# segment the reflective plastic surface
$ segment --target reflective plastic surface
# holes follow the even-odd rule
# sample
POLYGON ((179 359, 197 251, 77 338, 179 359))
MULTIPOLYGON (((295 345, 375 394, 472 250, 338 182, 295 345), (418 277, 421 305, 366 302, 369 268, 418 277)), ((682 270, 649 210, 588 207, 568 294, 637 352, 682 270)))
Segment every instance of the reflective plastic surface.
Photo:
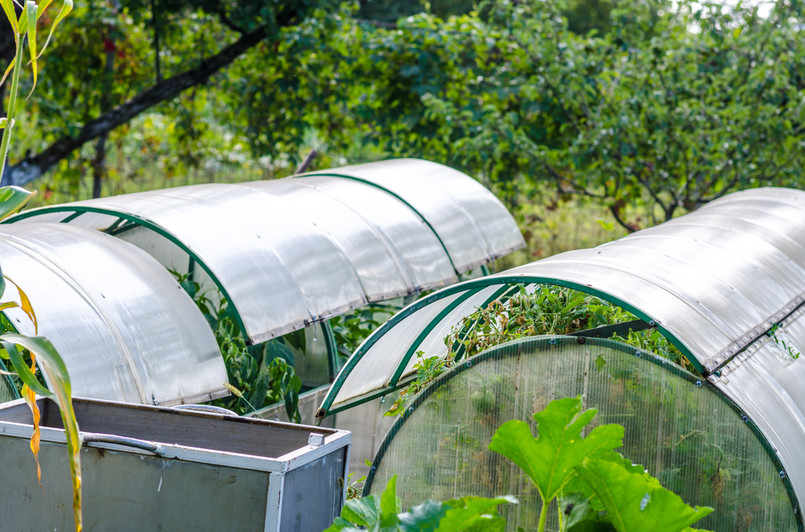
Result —
POLYGON ((805 466, 800 453, 805 445, 805 355, 805 319, 799 317, 805 307, 805 192, 789 189, 754 189, 725 196, 690 214, 593 249, 570 251, 479 280, 470 281, 438 291, 404 310, 387 325, 380 328, 358 350, 339 375, 321 407, 325 413, 353 404, 374 393, 367 384, 389 388, 392 376, 411 369, 402 355, 421 348, 423 331, 448 329, 472 311, 462 306, 443 314, 445 297, 459 297, 460 293, 494 286, 501 288, 518 284, 556 284, 595 294, 636 314, 671 340, 704 376, 708 377, 746 412, 748 420, 755 422, 782 462, 781 475, 789 475, 800 500, 805 501, 805 466))
MULTIPOLYGON (((504 493, 517 496, 519 504, 502 506, 509 530, 537 530, 540 512, 540 498, 533 483, 511 461, 487 448, 498 426, 512 418, 527 422, 535 435, 533 415, 555 398, 583 396, 585 409, 593 408, 599 411, 590 426, 617 423, 625 427, 624 445, 617 452, 641 466, 689 504, 714 507, 714 512, 694 525, 698 528, 723 531, 794 530, 798 528, 788 493, 770 452, 729 404, 708 386, 698 386, 692 375, 663 366, 662 360, 635 357, 633 347, 593 338, 583 345, 568 337, 534 337, 524 341, 502 344, 473 358, 472 366, 459 365, 433 382, 389 432, 372 466, 377 471, 367 481, 370 493, 379 494, 393 475, 397 475, 397 494, 407 508, 429 499, 444 500, 471 495, 494 497, 504 493)), ((556 522, 554 504, 548 526, 556 522)))
MULTIPOLYGON (((193 302, 165 269, 147 254, 133 246, 98 232, 62 224, 34 224, 0 225, 0 253, 3 273, 20 286, 29 298, 38 320, 38 333, 49 338, 64 359, 71 377, 73 395, 78 396, 150 404, 171 404, 202 401, 226 393, 222 384, 227 380, 225 367, 212 332, 193 302)), ((33 325, 19 309, 9 309, 5 314, 21 334, 34 334, 33 325)), ((4 298, 17 299, 14 287, 8 287, 4 298)))
POLYGON ((286 179, 226 185, 218 184, 198 185, 98 199, 28 211, 12 220, 17 223, 42 219, 80 225, 109 232, 150 252, 165 266, 181 273, 191 273, 204 290, 218 290, 233 304, 240 324, 253 342, 258 343, 371 302, 406 295, 452 283, 460 274, 525 245, 511 215, 489 191, 466 175, 441 165, 420 160, 402 159, 336 169, 286 179))

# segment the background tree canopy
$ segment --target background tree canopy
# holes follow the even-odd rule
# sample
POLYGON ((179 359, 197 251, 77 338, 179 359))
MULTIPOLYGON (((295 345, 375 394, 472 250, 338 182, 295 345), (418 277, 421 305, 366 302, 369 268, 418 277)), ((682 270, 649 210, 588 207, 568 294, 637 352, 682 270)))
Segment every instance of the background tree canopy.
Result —
MULTIPOLYGON (((511 205, 551 188, 561 196, 582 195, 601 203, 629 231, 671 217, 738 188, 766 185, 799 185, 805 151, 805 44, 801 3, 796 0, 779 0, 768 15, 760 16, 755 7, 651 0, 611 0, 436 2, 421 5, 380 0, 342 4, 327 0, 269 0, 235 3, 212 0, 112 0, 85 4, 65 21, 65 30, 43 64, 38 90, 26 103, 25 152, 13 153, 2 183, 24 184, 58 166, 42 179, 65 179, 91 168, 102 179, 107 136, 120 153, 148 153, 160 146, 166 151, 165 173, 228 159, 243 145, 250 151, 239 155, 271 167, 292 166, 313 147, 321 153, 320 165, 395 156, 423 157, 457 167, 493 186, 511 205), (131 124, 141 114, 159 126, 150 137, 131 124), (636 204, 649 206, 639 212, 629 208, 636 204)), ((0 27, 0 56, 8 58, 7 31, 0 27)))

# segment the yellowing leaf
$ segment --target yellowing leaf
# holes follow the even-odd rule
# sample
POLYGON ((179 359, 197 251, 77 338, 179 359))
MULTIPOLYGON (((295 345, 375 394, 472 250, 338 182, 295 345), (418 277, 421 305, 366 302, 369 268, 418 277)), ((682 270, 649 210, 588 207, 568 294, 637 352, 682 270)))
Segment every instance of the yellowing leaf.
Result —
POLYGON ((13 0, 0 0, 0 5, 1 5, 12 28, 13 34, 14 32, 15 41, 18 41, 18 21, 16 15, 15 9, 13 4, 13 0))
POLYGON ((39 395, 53 398, 58 404, 65 432, 69 462, 73 484, 73 502, 76 531, 81 532, 82 528, 81 501, 81 478, 80 455, 81 443, 78 426, 72 405, 71 384, 69 374, 62 358, 49 340, 40 336, 28 336, 7 333, 0 336, 0 341, 9 353, 11 363, 23 382, 39 395), (32 371, 24 362, 15 345, 25 348, 37 359, 39 366, 53 389, 52 392, 41 386, 32 371))
POLYGON ((38 73, 37 62, 36 28, 37 20, 37 7, 36 2, 32 0, 27 0, 24 13, 27 15, 27 25, 28 43, 31 60, 31 64, 33 76, 33 84, 29 96, 29 98, 36 86, 38 73))
POLYGON ((20 301, 20 305, 15 305, 22 309, 30 319, 34 326, 35 334, 38 334, 38 324, 36 316, 32 306, 29 299, 23 290, 12 280, 5 276, 5 280, 12 284, 17 288, 19 295, 20 301))
MULTIPOLYGON (((52 38, 54 32, 57 26, 69 13, 73 7, 73 0, 64 0, 61 7, 59 12, 54 20, 53 24, 52 24, 47 38, 39 54, 40 55, 44 52, 52 38)), ((45 5, 46 8, 50 2, 49 0, 45 5)), ((44 11, 44 8, 41 10, 44 11)))

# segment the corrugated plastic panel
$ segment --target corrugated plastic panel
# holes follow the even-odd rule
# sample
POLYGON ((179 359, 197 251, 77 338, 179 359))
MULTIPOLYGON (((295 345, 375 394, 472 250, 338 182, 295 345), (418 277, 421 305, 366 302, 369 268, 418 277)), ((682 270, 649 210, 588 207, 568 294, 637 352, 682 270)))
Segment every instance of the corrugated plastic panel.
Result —
MULTIPOLYGON (((171 404, 202 401, 225 394, 226 371, 215 339, 208 325, 186 293, 154 259, 135 247, 98 232, 62 224, 37 224, 0 225, 0 251, 3 273, 20 285, 29 298, 38 318, 39 333, 49 338, 63 357, 71 376, 73 394, 77 396, 152 404, 171 404)), ((21 311, 12 308, 5 313, 21 333, 34 334, 33 325, 21 311)), ((17 298, 14 289, 9 286, 4 298, 17 298)))
MULTIPOLYGON (((715 511, 694 526, 717 531, 797 530, 798 526, 787 488, 769 451, 730 404, 709 386, 697 386, 696 379, 652 356, 634 357, 632 347, 594 338, 579 346, 575 338, 541 336, 499 345, 473 358, 472 366, 458 365, 434 381, 412 404, 405 416, 398 419, 381 446, 366 484, 372 494, 381 492, 391 477, 397 475, 397 494, 406 508, 428 499, 445 500, 470 495, 494 497, 504 492, 518 496, 519 504, 500 507, 507 519, 507 530, 538 529, 541 503, 539 494, 525 474, 504 457, 486 448, 501 423, 513 419, 528 422, 534 432, 533 414, 555 398, 583 396, 585 407, 599 411, 592 424, 619 423, 625 427, 624 445, 617 451, 646 470, 689 504, 713 507, 715 511)), ((547 529, 555 529, 557 521, 555 506, 550 506, 547 529)))
POLYGON ((218 288, 233 306, 248 337, 255 344, 374 301, 406 295, 456 282, 458 274, 525 245, 513 219, 493 195, 470 177, 435 163, 405 159, 332 170, 332 175, 308 175, 280 180, 224 185, 199 185, 92 200, 28 211, 10 221, 21 222, 46 219, 105 230, 150 252, 167 267, 182 273, 197 268, 199 281, 209 281, 202 289, 218 288), (346 180, 344 173, 360 177, 346 180))
POLYGON ((416 159, 396 159, 317 172, 313 174, 338 175, 364 180, 391 192, 411 205, 433 228, 444 244, 458 272, 462 273, 521 247, 525 244, 519 231, 505 207, 485 187, 458 171, 445 166, 416 159))
MULTIPOLYGON (((805 323, 795 316, 805 308, 805 192, 788 189, 757 189, 734 194, 713 202, 698 211, 596 248, 568 252, 482 279, 462 283, 426 297, 416 307, 401 311, 407 315, 377 330, 374 344, 360 349, 336 379, 334 389, 347 378, 348 368, 381 385, 401 369, 373 362, 376 356, 394 362, 429 328, 443 330, 472 312, 463 306, 442 316, 429 307, 444 308, 443 295, 490 286, 502 287, 534 283, 557 284, 592 293, 621 306, 658 327, 705 376, 709 376, 755 422, 776 452, 801 501, 805 501, 805 466, 800 456, 805 440, 805 357, 794 358, 805 348, 805 323), (792 349, 781 348, 782 343, 765 340, 767 332, 784 320, 784 330, 776 334, 792 349), (386 333, 394 335, 394 343, 383 341, 386 333), (374 364, 374 370, 363 373, 365 364, 374 364), (725 381, 718 376, 723 369, 725 381)), ((359 403, 360 395, 372 392, 365 386, 358 395, 342 385, 337 396, 328 395, 321 406, 325 413, 341 404, 359 403)))

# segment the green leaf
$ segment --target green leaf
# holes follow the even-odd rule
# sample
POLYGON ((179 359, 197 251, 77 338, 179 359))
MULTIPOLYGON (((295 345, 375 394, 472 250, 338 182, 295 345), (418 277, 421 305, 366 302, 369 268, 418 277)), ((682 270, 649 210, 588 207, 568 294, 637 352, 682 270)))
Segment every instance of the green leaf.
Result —
MULTIPOLYGON (((54 20, 47 38, 43 46, 41 51, 39 53, 39 57, 44 52, 51 40, 54 32, 59 23, 69 14, 73 7, 73 0, 64 0, 61 7, 59 12, 54 20)), ((46 7, 50 2, 45 3, 45 9, 46 7)), ((37 16, 41 15, 40 11, 37 16)), ((44 11, 44 8, 41 10, 44 11)))
MULTIPOLYGON (((40 384, 37 378, 24 360, 15 343, 11 341, 0 341, 0 345, 7 351, 9 360, 13 368, 25 385, 32 389, 37 394, 44 397, 53 397, 52 392, 40 384)), ((5 340, 6 335, 1 335, 0 339, 5 340)))
POLYGON ((449 508, 445 503, 429 500, 424 503, 411 508, 408 512, 400 513, 398 517, 401 528, 406 531, 432 531, 436 529, 440 522, 447 512, 449 508))
POLYGON ((592 506, 590 499, 585 494, 579 493, 574 493, 559 498, 559 507, 565 516, 565 525, 567 532, 614 532, 615 530, 606 516, 600 514, 598 510, 592 506))
POLYGON ((582 405, 581 397, 553 401, 542 411, 535 414, 534 418, 537 422, 538 436, 534 438, 529 427, 525 422, 514 420, 504 423, 493 436, 489 448, 511 459, 529 476, 536 486, 545 505, 554 499, 566 484, 575 474, 575 468, 583 463, 585 458, 596 458, 604 456, 622 445, 624 430, 620 425, 603 425, 592 430, 586 438, 582 437, 581 432, 597 413, 593 409, 580 413, 582 405))
POLYGON ((467 531, 474 531, 478 530, 489 531, 505 530, 506 524, 505 519, 498 515, 498 507, 502 504, 517 504, 517 498, 510 496, 506 496, 495 498, 489 498, 468 496, 460 499, 447 501, 445 504, 451 507, 439 522, 436 532, 467 531))
POLYGON ((36 86, 38 74, 37 59, 36 31, 37 17, 37 6, 35 1, 31 0, 27 0, 25 6, 25 12, 27 20, 27 26, 26 30, 28 35, 28 43, 31 60, 30 62, 33 75, 33 82, 29 97, 32 93, 36 86))
POLYGON ((397 478, 395 474, 389 481, 384 491, 381 495, 380 502, 380 507, 381 515, 388 515, 393 514, 395 515, 401 511, 401 504, 400 500, 396 495, 396 482, 397 478))
POLYGON ((354 524, 362 526, 367 526, 373 523, 379 522, 381 514, 379 497, 372 495, 367 497, 347 501, 342 511, 341 517, 354 524))
POLYGON ((76 529, 80 531, 82 522, 81 507, 81 478, 80 455, 81 443, 78 426, 72 404, 70 377, 63 360, 51 342, 46 338, 39 336, 29 336, 7 333, 0 336, 0 340, 3 344, 12 343, 28 349, 45 375, 52 388, 52 392, 42 388, 31 371, 20 356, 15 362, 15 353, 18 357, 19 353, 15 348, 9 351, 13 366, 23 381, 33 390, 42 389, 44 395, 52 397, 58 404, 64 428, 68 450, 68 456, 73 485, 73 505, 76 529))
POLYGON ((21 209, 32 197, 34 193, 17 186, 6 186, 0 188, 0 221, 21 209))
POLYGON ((690 507, 677 495, 661 486, 658 480, 645 473, 630 471, 617 462, 591 459, 578 466, 577 470, 582 479, 590 486, 603 505, 612 523, 619 532, 639 530, 650 530, 654 532, 680 532, 713 511, 710 507, 690 507))
POLYGON ((15 10, 13 0, 0 0, 0 5, 2 5, 3 10, 14 34, 15 41, 19 40, 18 39, 19 28, 15 10))

